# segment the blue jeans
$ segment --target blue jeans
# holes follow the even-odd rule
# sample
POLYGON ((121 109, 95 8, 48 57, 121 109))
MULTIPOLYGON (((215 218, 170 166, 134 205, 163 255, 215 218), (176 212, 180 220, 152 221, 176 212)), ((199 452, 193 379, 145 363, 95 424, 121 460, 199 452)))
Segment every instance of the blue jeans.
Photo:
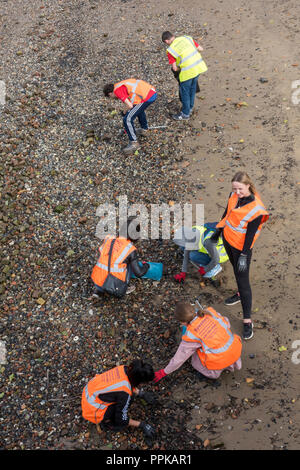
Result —
POLYGON ((182 104, 182 111, 181 111, 185 116, 189 116, 192 109, 194 105, 196 90, 199 75, 189 80, 187 80, 179 83, 179 89, 180 97, 182 104))
POLYGON ((158 96, 156 92, 152 97, 145 102, 140 103, 136 105, 131 109, 127 112, 123 118, 123 122, 125 129, 130 141, 136 141, 137 139, 134 124, 134 119, 138 118, 140 125, 142 129, 148 129, 148 125, 146 116, 145 111, 150 104, 154 102, 158 96))
MULTIPOLYGON (((193 251, 189 251, 189 259, 199 266, 205 266, 211 261, 211 257, 208 254, 200 252, 197 250, 191 250, 193 251)), ((180 247, 181 251, 185 252, 183 247, 180 247)))
POLYGON ((189 259, 195 263, 200 266, 206 266, 211 260, 210 256, 207 254, 195 250, 189 252, 189 259))

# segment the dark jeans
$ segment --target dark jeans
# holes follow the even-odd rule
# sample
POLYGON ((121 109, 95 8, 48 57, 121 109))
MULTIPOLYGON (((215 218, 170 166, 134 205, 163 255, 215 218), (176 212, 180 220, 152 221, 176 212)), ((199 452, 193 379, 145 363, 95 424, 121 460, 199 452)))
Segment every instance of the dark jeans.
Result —
POLYGON ((179 88, 180 98, 182 105, 182 109, 181 111, 184 115, 189 116, 192 109, 193 109, 194 105, 195 97, 199 75, 189 80, 184 81, 179 83, 179 88))
POLYGON ((251 319, 252 303, 252 294, 249 277, 250 264, 252 255, 252 251, 251 249, 247 257, 247 270, 243 272, 238 272, 237 266, 238 264, 238 259, 241 253, 241 251, 231 246, 226 240, 223 235, 223 241, 225 249, 228 255, 230 261, 233 267, 234 273, 238 288, 238 293, 239 291, 243 311, 243 315, 244 319, 251 319))
POLYGON ((131 109, 127 112, 123 118, 123 122, 125 129, 130 141, 136 141, 137 139, 135 130, 134 121, 137 117, 138 118, 140 125, 142 129, 148 129, 148 125, 146 116, 145 111, 157 98, 157 93, 155 93, 150 99, 145 102, 140 103, 136 105, 131 109))

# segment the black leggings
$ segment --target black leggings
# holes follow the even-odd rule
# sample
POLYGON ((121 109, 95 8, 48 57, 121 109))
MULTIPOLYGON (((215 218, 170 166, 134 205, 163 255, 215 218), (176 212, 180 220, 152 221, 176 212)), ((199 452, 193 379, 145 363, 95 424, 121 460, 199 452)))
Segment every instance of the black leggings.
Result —
POLYGON ((238 288, 238 293, 239 291, 243 312, 243 319, 251 319, 252 301, 252 294, 249 277, 250 264, 252 255, 252 250, 250 250, 247 259, 247 270, 243 272, 238 272, 238 259, 241 253, 241 251, 231 246, 226 240, 223 235, 223 243, 228 256, 231 263, 233 267, 234 273, 238 288))

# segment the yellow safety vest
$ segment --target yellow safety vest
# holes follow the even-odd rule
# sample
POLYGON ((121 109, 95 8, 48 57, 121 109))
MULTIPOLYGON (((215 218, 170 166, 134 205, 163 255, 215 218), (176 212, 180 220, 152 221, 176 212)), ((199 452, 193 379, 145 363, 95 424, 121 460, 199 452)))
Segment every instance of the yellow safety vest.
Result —
POLYGON ((201 55, 197 49, 191 36, 182 36, 175 39, 168 48, 167 50, 176 60, 176 64, 180 69, 179 79, 181 83, 182 82, 194 78, 200 74, 207 71, 207 67, 201 55))
MULTIPOLYGON (((196 228, 200 233, 199 246, 198 251, 207 254, 207 251, 203 245, 205 241, 206 240, 210 238, 214 234, 214 230, 209 230, 204 226, 195 226, 192 228, 196 228)), ((229 259, 223 244, 222 237, 220 236, 217 243, 216 248, 218 252, 219 256, 219 263, 223 263, 227 261, 229 259)))

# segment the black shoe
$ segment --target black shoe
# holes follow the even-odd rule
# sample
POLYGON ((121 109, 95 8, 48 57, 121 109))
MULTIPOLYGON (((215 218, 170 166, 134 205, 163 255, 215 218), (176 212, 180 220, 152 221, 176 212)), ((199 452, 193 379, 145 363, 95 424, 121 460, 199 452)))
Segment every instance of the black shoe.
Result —
POLYGON ((97 299, 99 299, 101 297, 101 293, 95 288, 92 295, 92 298, 97 299))
POLYGON ((224 305, 228 305, 231 306, 235 304, 236 304, 241 301, 240 298, 239 294, 238 293, 226 299, 224 303, 226 304, 224 305))
POLYGON ((248 340, 252 338, 253 336, 253 326, 252 322, 246 322, 248 323, 243 323, 243 338, 246 340, 248 340))
POLYGON ((195 371, 195 374, 198 379, 198 380, 203 381, 207 381, 208 379, 209 378, 200 372, 199 371, 195 371))

